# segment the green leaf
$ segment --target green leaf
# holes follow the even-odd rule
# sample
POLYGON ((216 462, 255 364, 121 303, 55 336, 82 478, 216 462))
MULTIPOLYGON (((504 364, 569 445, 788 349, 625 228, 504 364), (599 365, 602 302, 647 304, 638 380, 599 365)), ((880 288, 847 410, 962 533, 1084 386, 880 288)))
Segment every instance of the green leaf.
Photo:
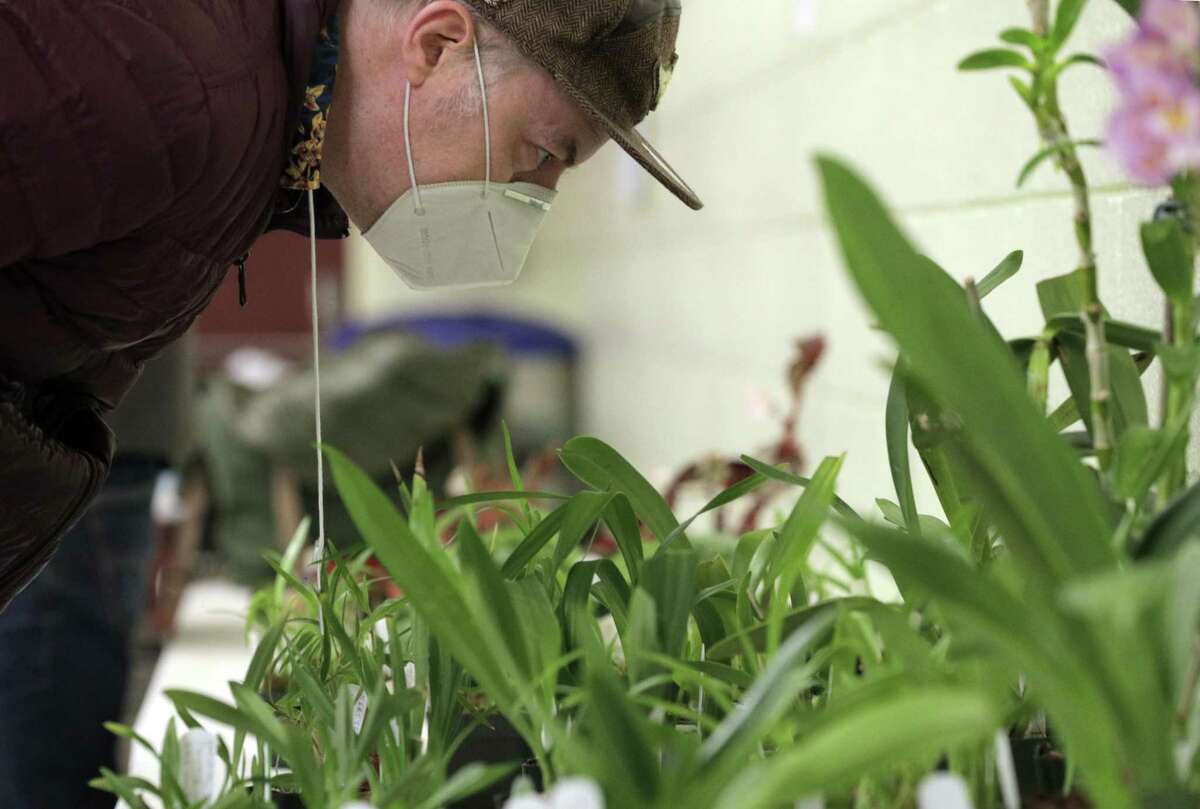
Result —
POLYGON ((1200 344, 1193 344, 1185 346, 1177 346, 1160 344, 1155 348, 1161 360, 1163 371, 1168 379, 1188 385, 1193 384, 1200 374, 1200 344))
MULTIPOLYGON (((1108 764, 1125 735, 1130 718, 1121 716, 1118 698, 1112 695, 1114 676, 1098 658, 1097 639, 1063 616, 1053 594, 1019 582, 1020 594, 1010 591, 998 574, 979 572, 953 550, 891 530, 856 522, 845 526, 869 550, 870 556, 885 565, 897 579, 917 584, 935 600, 952 629, 956 628, 960 637, 976 638, 1001 654, 1028 677, 1031 690, 1046 709, 1071 754, 1087 765, 1092 791, 1113 790, 1115 795, 1128 795, 1128 787, 1108 764)), ((1008 572, 1010 579, 1021 575, 1015 570, 1008 572)), ((1102 575, 1115 568, 1096 569, 1102 575)))
POLYGON ((1154 482, 1156 473, 1152 463, 1166 437, 1162 432, 1144 425, 1135 425, 1126 430, 1120 440, 1117 450, 1114 477, 1114 489, 1117 496, 1124 500, 1138 500, 1145 496, 1154 482))
POLYGON ((992 735, 1003 719, 1003 713, 990 698, 976 690, 949 686, 898 689, 888 684, 883 688, 867 688, 858 698, 841 707, 832 708, 796 741, 767 760, 748 766, 723 790, 715 809, 769 809, 793 802, 800 797, 839 789, 873 774, 891 772, 905 763, 929 765, 940 755, 962 745, 978 743, 992 735))
POLYGON ((1078 270, 1064 275, 1048 279, 1038 283, 1036 287, 1039 301, 1043 314, 1048 322, 1059 316, 1077 316, 1084 310, 1085 293, 1083 276, 1078 270))
POLYGON ((588 532, 592 531, 614 497, 613 493, 599 492, 582 492, 569 500, 553 558, 552 570, 556 571, 573 551, 580 547, 588 532))
POLYGON ((1102 141, 1094 139, 1084 139, 1061 143, 1054 143, 1039 150, 1023 167, 1018 177, 1017 188, 1021 188, 1037 169, 1048 159, 1064 152, 1069 148, 1088 147, 1099 147, 1103 145, 1102 141))
POLYGON ((543 500, 555 500, 560 501, 569 499, 564 495, 555 493, 538 491, 525 491, 506 491, 475 493, 447 499, 438 504, 437 508, 442 511, 449 511, 459 508, 474 505, 484 505, 505 502, 543 500))
POLYGON ((283 724, 277 718, 273 709, 255 692, 243 684, 231 682, 230 687, 240 714, 249 722, 256 736, 281 751, 289 749, 283 724))
POLYGON ((726 489, 712 499, 698 512, 686 521, 662 542, 662 546, 665 547, 671 544, 681 532, 688 529, 694 522, 702 516, 732 503, 753 492, 759 488, 769 480, 767 476, 757 473, 726 489))
POLYGON ((1036 53, 1043 49, 1046 44, 1046 40, 1027 29, 1014 27, 1006 29, 1000 33, 999 38, 1003 41, 1009 44, 1023 46, 1028 48, 1036 53))
MULTIPOLYGON (((1133 359, 1125 349, 1109 345, 1108 352, 1113 423, 1118 437, 1132 426, 1148 423, 1148 410, 1138 368, 1133 359)), ((1084 339, 1075 334, 1062 333, 1054 343, 1059 361, 1077 406, 1087 427, 1091 432, 1091 377, 1086 356, 1084 339)))
MULTIPOLYGON (((1115 320, 1105 319, 1105 339, 1112 345, 1124 347, 1142 353, 1154 354, 1158 352, 1158 347, 1163 338, 1161 332, 1146 327, 1115 320)), ((1052 331, 1068 333, 1083 338, 1086 333, 1086 326, 1081 316, 1076 313, 1061 313, 1048 318, 1047 325, 1052 331)), ((1052 303, 1051 307, 1058 307, 1059 303, 1052 303)))
MULTIPOLYGON (((188 691, 174 690, 166 690, 164 695, 179 709, 214 720, 231 728, 258 736, 260 728, 255 721, 232 706, 206 695, 188 691)), ((265 741, 274 741, 268 737, 265 741)))
POLYGON ((311 667, 305 664, 294 664, 292 672, 292 679, 299 691, 300 696, 306 704, 312 719, 331 727, 335 720, 335 708, 332 701, 312 672, 311 667))
MULTIPOLYGON (((711 661, 721 661, 730 660, 749 649, 753 651, 764 651, 767 644, 768 624, 764 622, 743 627, 740 631, 708 649, 706 658, 711 661)), ((873 606, 879 603, 872 599, 859 597, 851 597, 840 599, 832 599, 813 606, 797 608, 785 618, 783 637, 788 638, 795 632, 817 620, 827 613, 835 613, 842 609, 859 609, 873 606)))
MULTIPOLYGON (((792 486, 806 488, 812 485, 812 479, 790 473, 744 454, 741 458, 742 462, 764 476, 792 486)), ((840 497, 834 497, 832 504, 833 510, 842 516, 849 519, 860 519, 859 514, 840 497)))
POLYGON ((388 499, 362 471, 337 450, 325 448, 339 493, 357 528, 385 568, 404 591, 413 609, 428 625, 437 639, 481 684, 498 704, 512 704, 515 699, 514 689, 502 666, 490 653, 490 647, 477 621, 468 608, 466 596, 447 559, 440 563, 433 558, 431 551, 414 535, 406 522, 388 499))
POLYGON ((920 520, 916 505, 909 459, 909 425, 910 413, 907 400, 906 385, 899 366, 893 374, 885 411, 886 442, 893 482, 902 513, 905 526, 914 533, 920 534, 920 520))
POLYGON ((669 549, 658 553, 647 562, 643 569, 639 587, 644 589, 655 601, 658 623, 658 636, 662 651, 674 656, 681 654, 687 634, 689 617, 697 595, 697 575, 698 555, 692 550, 669 549))
POLYGON ((1135 558, 1165 558, 1171 556, 1200 536, 1200 484, 1196 484, 1185 491, 1164 510, 1156 516, 1139 541, 1134 552, 1135 558))
POLYGON ((767 581, 784 579, 796 573, 806 560, 831 507, 838 475, 844 462, 845 456, 824 459, 813 478, 811 484, 806 488, 779 532, 769 564, 767 581))
POLYGON ((1036 108, 1036 101, 1032 85, 1016 76, 1009 76, 1008 78, 1011 85, 1025 104, 1032 110, 1036 108))
POLYGON ((507 579, 515 579, 523 575, 529 564, 548 543, 560 529, 565 519, 570 501, 559 507, 539 522, 510 555, 502 567, 502 574, 507 579))
POLYGON ((578 725, 583 734, 572 734, 565 745, 573 760, 572 771, 594 775, 603 785, 608 805, 614 807, 645 807, 650 805, 659 785, 659 757, 652 743, 651 730, 644 719, 633 709, 624 689, 611 671, 606 668, 590 668, 586 692, 586 707, 578 725))
POLYGON ((136 791, 140 783, 118 775, 107 768, 101 767, 101 777, 92 780, 89 785, 94 788, 110 792, 118 797, 133 809, 145 809, 146 805, 136 791))
POLYGON ((536 673, 530 660, 522 626, 504 580, 478 534, 468 520, 459 523, 456 535, 456 544, 464 573, 467 577, 466 597, 474 603, 473 613, 488 624, 486 635, 490 638, 498 638, 514 663, 523 681, 531 681, 536 673))
MULTIPOLYGON (((1052 70, 1052 79, 1055 80, 1069 68, 1078 65, 1087 65, 1102 68, 1106 68, 1106 63, 1094 55, 1085 53, 1076 53, 1054 66, 1052 70)), ((1094 145, 1103 146, 1103 141, 1095 143, 1085 141, 1080 143, 1091 146, 1094 145)))
POLYGON ((741 697, 739 710, 729 715, 702 745, 700 755, 703 768, 717 768, 707 773, 707 777, 718 783, 725 783, 735 770, 743 766, 749 754, 759 746, 781 718, 791 707, 799 692, 806 687, 815 668, 803 665, 810 659, 814 650, 829 639, 838 612, 833 609, 809 614, 807 621, 797 627, 749 690, 741 697))
POLYGON ((980 281, 977 285, 977 290, 981 300, 985 298, 1008 280, 1015 276, 1022 266, 1024 259, 1024 251, 1018 250, 1011 253, 980 281))
POLYGON ((275 624, 267 633, 259 643, 248 667, 244 682, 251 689, 258 690, 262 684, 272 662, 284 629, 284 625, 282 621, 275 624))
POLYGON ((961 443, 991 518, 999 525, 1010 549, 1021 557, 1029 575, 1057 579, 1114 564, 1113 552, 1106 539, 1112 530, 1103 518, 1105 507, 1095 483, 1029 400, 1023 379, 1006 345, 986 329, 969 307, 961 287, 913 248, 877 197, 851 169, 829 157, 818 160, 828 207, 850 273, 885 329, 893 335, 920 385, 939 403, 962 419, 961 443))
POLYGON ((958 65, 959 71, 975 71, 1014 67, 1032 71, 1034 66, 1025 56, 1018 52, 1010 49, 997 48, 979 51, 970 55, 962 60, 958 65))
POLYGON ((1137 18, 1140 13, 1141 0, 1114 0, 1119 5, 1132 17, 1137 18))
POLYGON ((1144 223, 1141 228, 1141 236, 1144 253, 1151 272, 1161 289, 1174 304, 1186 305, 1190 303, 1194 294, 1195 259, 1191 241, 1184 231, 1182 223, 1173 217, 1144 223))
POLYGON ((417 805, 417 809, 435 809, 454 804, 479 793, 500 782, 513 773, 520 766, 520 762, 488 765, 477 763, 468 764, 457 771, 436 791, 423 802, 417 805))
POLYGON ((627 496, 618 494, 610 503, 604 517, 606 523, 616 542, 625 561, 632 582, 636 584, 640 577, 641 568, 644 561, 644 543, 639 522, 627 496))
POLYGON ((1065 43, 1074 30, 1087 3, 1087 0, 1060 0, 1052 32, 1050 38, 1051 47, 1056 51, 1065 43))
MULTIPOLYGON (((669 506, 657 491, 635 468, 610 446, 595 438, 574 438, 564 446, 560 454, 562 461, 575 476, 598 491, 619 492, 627 497, 638 515, 660 541, 680 526, 669 506)), ((685 546, 689 544, 685 535, 679 538, 685 546)))

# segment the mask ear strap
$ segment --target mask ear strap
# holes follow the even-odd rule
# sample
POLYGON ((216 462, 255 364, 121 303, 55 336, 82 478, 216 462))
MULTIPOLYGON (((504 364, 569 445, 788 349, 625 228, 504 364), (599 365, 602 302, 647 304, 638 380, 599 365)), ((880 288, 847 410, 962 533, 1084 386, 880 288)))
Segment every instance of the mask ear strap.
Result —
POLYGON ((404 135, 407 159, 412 189, 414 194, 415 210, 419 215, 424 213, 423 203, 419 186, 416 177, 410 131, 410 112, 412 87, 409 81, 406 86, 404 114, 404 135))
POLYGON ((492 148, 490 132, 490 120, 485 77, 483 70, 478 41, 479 33, 477 25, 473 41, 475 58, 482 99, 485 141, 485 159, 486 163, 484 195, 486 199, 490 190, 492 171, 492 148))

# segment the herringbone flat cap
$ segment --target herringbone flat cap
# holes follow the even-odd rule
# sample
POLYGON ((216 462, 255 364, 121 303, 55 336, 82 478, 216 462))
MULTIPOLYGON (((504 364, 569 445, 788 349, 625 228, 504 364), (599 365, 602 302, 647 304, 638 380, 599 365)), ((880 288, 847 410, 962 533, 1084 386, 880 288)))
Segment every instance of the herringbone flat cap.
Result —
POLYGON ((697 194, 635 128, 660 102, 678 60, 675 48, 679 28, 682 0, 466 0, 475 10, 510 37, 525 55, 543 67, 633 158, 690 207, 697 210, 704 206, 697 194))

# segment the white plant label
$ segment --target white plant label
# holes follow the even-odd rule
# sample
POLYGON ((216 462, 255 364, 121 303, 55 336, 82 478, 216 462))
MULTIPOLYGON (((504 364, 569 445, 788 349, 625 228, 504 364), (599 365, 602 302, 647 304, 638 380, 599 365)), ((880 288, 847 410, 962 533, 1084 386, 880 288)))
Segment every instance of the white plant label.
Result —
POLYGON ((216 797, 217 787, 217 741, 215 736, 206 730, 195 728, 187 731, 180 739, 180 762, 178 776, 181 788, 189 803, 200 803, 205 807, 216 797))
POLYGON ((364 725, 369 703, 368 695, 363 690, 359 695, 354 704, 352 714, 353 728, 356 735, 360 734, 364 725))
POLYGON ((346 695, 347 702, 351 703, 351 716, 353 731, 356 735, 360 733, 364 724, 369 702, 368 696, 363 688, 359 686, 347 684, 342 687, 342 693, 346 695))
POLYGON ((1015 769, 1010 740, 1004 731, 997 731, 995 739, 995 750, 998 780, 1000 784, 1003 802, 1005 809, 1020 809, 1020 791, 1015 769))

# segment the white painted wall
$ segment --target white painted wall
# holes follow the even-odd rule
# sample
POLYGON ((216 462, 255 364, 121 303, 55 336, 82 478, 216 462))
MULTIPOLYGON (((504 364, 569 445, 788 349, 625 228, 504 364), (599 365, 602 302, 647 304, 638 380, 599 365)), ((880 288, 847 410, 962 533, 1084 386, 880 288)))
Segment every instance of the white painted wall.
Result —
MULTIPOLYGON (((632 163, 613 146, 568 180, 525 277, 515 289, 465 295, 410 294, 358 242, 352 306, 361 313, 479 305, 537 314, 575 329, 586 345, 584 405, 585 429, 615 444, 643 469, 662 470, 707 451, 752 451, 775 435, 774 425, 752 419, 748 398, 757 389, 784 400, 783 371, 796 338, 820 331, 830 340, 830 351, 810 395, 801 432, 812 455, 849 452, 842 488, 848 499, 861 504, 890 493, 882 426, 888 347, 874 332, 834 252, 810 158, 817 151, 832 151, 852 161, 877 184, 927 251, 955 274, 981 276, 1013 248, 1027 251, 1026 270, 989 301, 988 310, 1009 336, 1040 328, 1033 282, 1074 269, 1075 252, 1065 180, 1047 168, 1018 194, 1014 177, 1037 145, 1032 123, 1000 73, 961 75, 953 67, 967 52, 993 44, 1001 28, 1029 24, 1024 0, 688 0, 680 44, 681 64, 664 106, 644 130, 706 199, 706 211, 694 214, 632 169, 632 163)), ((1128 188, 1110 156, 1092 150, 1084 159, 1094 185, 1103 295, 1116 316, 1155 324, 1160 308, 1137 244, 1136 223, 1150 214, 1160 194, 1128 188)), ((1100 136, 1114 97, 1105 74, 1084 66, 1064 77, 1062 100, 1077 137, 1100 136)), ((1094 52, 1123 35, 1131 23, 1111 0, 1093 0, 1071 44, 1094 52)))

